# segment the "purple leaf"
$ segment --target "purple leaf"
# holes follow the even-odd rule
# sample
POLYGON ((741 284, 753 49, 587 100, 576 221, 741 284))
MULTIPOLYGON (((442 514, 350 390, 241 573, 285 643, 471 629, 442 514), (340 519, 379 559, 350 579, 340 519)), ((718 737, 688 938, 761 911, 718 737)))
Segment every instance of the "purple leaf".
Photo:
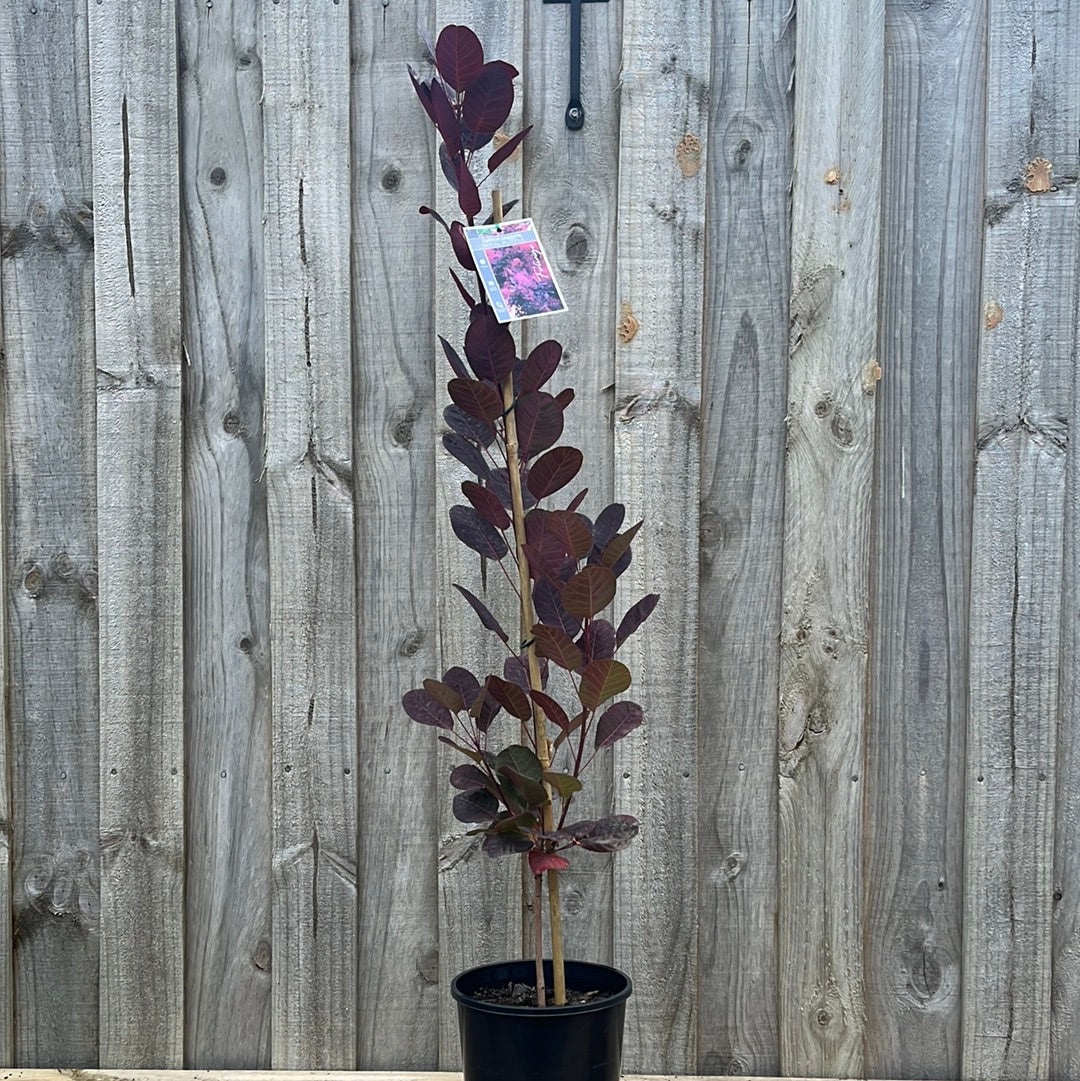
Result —
POLYGON ((469 373, 457 352, 445 337, 440 335, 439 340, 442 346, 445 356, 456 376, 463 378, 469 378, 469 373))
POLYGON ((444 434, 442 440, 443 446, 449 454, 464 465, 476 476, 484 478, 488 475, 489 467, 482 454, 472 441, 454 432, 444 434))
POLYGON ((468 291, 463 284, 453 268, 449 268, 449 272, 455 283, 459 292, 467 304, 471 309, 475 309, 477 305, 475 300, 468 291))
POLYGON ((610 505, 600 512, 593 526, 593 532, 594 548, 599 558, 603 550, 618 531, 621 526, 625 516, 625 507, 621 504, 616 503, 610 505))
POLYGON ((583 705, 588 709, 596 709, 604 702, 627 689, 631 683, 631 675, 626 666, 615 660, 608 659, 591 661, 583 668, 578 694, 583 705))
POLYGON ((449 228, 449 234, 455 255, 463 269, 475 273, 476 269, 473 257, 464 233, 464 227, 460 221, 454 221, 449 228))
POLYGON ((447 25, 441 32, 437 40, 434 59, 440 76, 456 91, 465 91, 480 74, 484 66, 484 55, 481 43, 476 35, 469 27, 461 25, 447 25))
POLYGON ((450 159, 456 160, 460 157, 462 150, 460 123, 448 98, 445 89, 439 81, 434 80, 431 85, 431 103, 437 128, 444 141, 450 159))
POLYGON ((553 627, 541 623, 535 625, 533 629, 537 652, 567 670, 576 671, 582 667, 584 660, 581 650, 561 628, 553 627))
POLYGON ((532 129, 533 125, 530 125, 509 139, 494 151, 490 156, 488 162, 489 175, 493 172, 505 161, 510 157, 532 129))
POLYGON ((616 646, 621 646, 624 641, 639 628, 642 623, 649 617, 659 601, 659 594, 650 594, 635 603, 626 613, 620 623, 616 633, 616 646))
POLYGON ((482 203, 477 184, 468 167, 463 155, 459 155, 455 158, 458 198, 458 203, 461 210, 471 224, 476 216, 482 210, 482 203))
POLYGON ((640 521, 629 529, 613 538, 604 548, 601 558, 601 563, 610 568, 618 566, 630 550, 630 545, 644 522, 640 521))
POLYGON ((563 428, 563 412, 551 395, 541 391, 529 391, 516 398, 515 410, 519 447, 519 452, 523 458, 529 459, 553 446, 561 436, 563 428))
POLYGON ((464 346, 467 361, 478 378, 495 383, 501 382, 513 369, 516 353, 516 348, 512 334, 506 326, 499 323, 490 307, 484 306, 472 319, 465 335, 464 346))
POLYGON ((472 442, 485 447, 490 445, 495 439, 495 429, 486 422, 471 416, 454 403, 444 408, 443 415, 446 425, 454 432, 472 442))
POLYGON ((490 788, 491 782, 487 775, 476 766, 468 764, 463 764, 454 768, 449 777, 450 785, 463 791, 486 790, 490 788))
POLYGON ((516 70, 503 62, 495 61, 485 64, 464 95, 462 110, 462 124, 471 131, 478 133, 495 133, 509 116, 514 100, 513 78, 516 70))
MULTIPOLYGON (((568 505, 566 509, 570 512, 576 512, 584 500, 589 490, 586 488, 577 493, 568 505)), ((590 522, 590 530, 592 527, 592 523, 590 522)))
MULTIPOLYGON (((583 465, 583 453, 575 447, 554 447, 530 465, 527 483, 529 491, 538 499, 546 497, 563 488, 577 475, 583 465)), ((590 548, 593 540, 590 534, 590 548)))
POLYGON ((576 561, 589 553, 592 545, 592 531, 589 523, 582 515, 569 511, 552 511, 551 516, 551 528, 560 539, 566 552, 576 561))
POLYGON ((482 850, 489 856, 495 856, 517 854, 529 851, 533 848, 532 842, 523 834, 516 829, 512 832, 487 834, 482 844, 482 850))
POLYGON ((504 643, 508 643, 508 636, 499 623, 484 604, 473 594, 463 586, 455 584, 454 588, 458 590, 474 610, 484 627, 497 635, 504 643))
POLYGON ((436 701, 424 689, 414 689, 406 693, 402 699, 402 704, 408 716, 419 723, 429 725, 446 730, 452 730, 454 726, 453 717, 447 708, 436 701))
POLYGON ((502 530, 508 529, 512 524, 510 517, 496 495, 490 490, 472 481, 464 481, 461 486, 462 492, 482 517, 497 529, 502 530))
POLYGON ((562 629, 572 638, 581 631, 581 622, 566 611, 560 600, 558 588, 544 579, 538 579, 533 586, 533 597, 535 614, 542 623, 562 629))
MULTIPOLYGON (((509 475, 506 468, 500 468, 495 470, 491 470, 487 480, 488 485, 497 495, 502 503, 508 510, 512 508, 512 498, 510 490, 509 475)), ((522 486, 522 494, 523 506, 526 511, 535 505, 535 499, 528 490, 526 486, 522 486)))
POLYGON ((492 422, 502 414, 502 401, 496 390, 488 383, 481 380, 474 380, 455 378, 448 383, 447 389, 452 401, 469 415, 481 421, 492 422))
POLYGON ((615 596, 616 588, 616 578, 610 569, 597 565, 590 565, 571 577, 562 589, 561 598, 563 606, 571 615, 581 618, 590 618, 605 608, 615 596))
MULTIPOLYGON (((530 676, 527 660, 525 654, 514 657, 508 657, 504 662, 504 678, 522 688, 527 694, 531 692, 530 676)), ((546 686, 549 666, 546 659, 539 658, 538 666, 539 670, 541 687, 546 686)))
POLYGON ((570 863, 565 857, 553 852, 545 852, 541 850, 533 849, 528 853, 528 860, 531 873, 535 876, 540 876, 546 871, 563 871, 570 867, 570 863))
POLYGON ((432 105, 432 95, 430 83, 420 81, 409 65, 408 71, 417 95, 422 105, 434 124, 436 120, 434 109, 432 105))
POLYGON ((561 729, 566 729, 569 725, 569 719, 559 703, 553 698, 540 690, 530 690, 530 694, 533 700, 541 709, 545 715, 549 719, 561 729))
POLYGON ((614 852, 627 847, 638 834, 639 824, 633 817, 625 815, 615 815, 596 821, 583 821, 566 827, 560 832, 575 839, 580 846, 588 850, 600 852, 614 852))
POLYGON ((559 342, 552 340, 545 340, 532 349, 523 364, 521 372, 521 393, 538 389, 546 383, 557 369, 562 357, 563 348, 559 342))
POLYGON ((532 716, 532 707, 524 691, 515 683, 500 678, 494 675, 489 675, 486 683, 487 691, 507 712, 521 720, 529 720, 532 716))
POLYGON ((622 701, 611 705, 599 719, 596 727, 595 742, 596 750, 608 746, 621 739, 643 723, 644 718, 642 708, 636 702, 622 701))
POLYGON ((485 557, 500 560, 508 553, 508 547, 501 534, 471 506, 458 506, 450 507, 449 518, 453 531, 460 541, 472 550, 485 557))
POLYGON ((487 791, 481 790, 472 790, 463 792, 455 796, 452 805, 454 816, 460 821, 466 823, 490 822, 496 819, 499 809, 499 801, 487 791))
POLYGON ((476 677, 468 670, 459 666, 453 666, 443 674, 442 682, 456 691, 464 703, 471 706, 481 689, 480 685, 476 677))
POLYGON ((444 218, 435 210, 425 205, 419 208, 419 213, 422 215, 432 216, 449 234, 450 228, 444 218))
POLYGON ((613 658, 616 648, 615 632, 611 623, 603 619, 593 619, 589 624, 578 643, 587 660, 608 659, 613 658))
POLYGON ((457 713, 465 708, 465 703, 455 689, 440 681, 432 679, 424 679, 423 684, 424 689, 432 699, 444 706, 453 713, 457 713))

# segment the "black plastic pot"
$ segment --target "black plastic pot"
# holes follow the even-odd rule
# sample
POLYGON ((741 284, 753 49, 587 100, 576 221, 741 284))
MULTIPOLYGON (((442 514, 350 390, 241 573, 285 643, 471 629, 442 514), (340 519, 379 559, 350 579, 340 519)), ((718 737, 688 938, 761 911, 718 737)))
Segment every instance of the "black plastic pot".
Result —
MULTIPOLYGON (((457 1003, 465 1081, 619 1081, 625 1006, 633 988, 629 977, 612 967, 568 960, 565 965, 567 989, 606 991, 608 996, 583 1004, 558 1007, 512 1006, 479 1001, 471 996, 477 988, 511 983, 535 984, 535 965, 531 959, 480 966, 457 975, 451 983, 451 992, 457 1003)), ((544 961, 547 984, 551 985, 551 961, 544 961)))

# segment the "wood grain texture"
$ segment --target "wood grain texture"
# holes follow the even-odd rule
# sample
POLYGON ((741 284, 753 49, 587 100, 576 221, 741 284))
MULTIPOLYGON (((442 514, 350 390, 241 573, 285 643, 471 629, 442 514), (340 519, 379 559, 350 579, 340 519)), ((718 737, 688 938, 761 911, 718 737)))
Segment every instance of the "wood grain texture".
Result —
POLYGON ((188 836, 186 902, 185 1065, 264 1067, 270 1065, 271 925, 271 751, 267 533, 263 427, 264 358, 261 81, 256 5, 248 0, 215 0, 214 4, 185 0, 179 8, 181 169, 182 285, 185 317, 184 442, 185 703, 188 836))
MULTIPOLYGON (((11 737, 6 697, 0 709, 0 929, 13 928, 12 887, 12 843, 13 825, 10 778, 10 755, 11 737)), ((0 936, 0 1063, 14 1062, 14 1013, 12 953, 13 938, 6 929, 0 936)), ((0 482, 0 568, 4 568, 3 582, 7 582, 6 523, 6 478, 10 471, 4 456, 7 452, 6 441, 0 441, 0 482)), ((0 601, 0 687, 8 687, 7 674, 8 613, 6 586, 0 601)), ((6 386, 0 365, 0 425, 6 430, 6 386)), ((3 266, 0 261, 0 354, 6 346, 3 336, 2 284, 3 266)), ((6 227, 0 217, 0 246, 6 240, 6 227)))
POLYGON ((615 494, 627 507, 627 521, 646 520, 620 593, 630 603, 646 593, 660 592, 660 605, 648 624, 623 647, 624 661, 637 678, 631 693, 645 708, 645 728, 615 746, 615 806, 642 821, 642 835, 615 862, 615 961, 632 974, 637 991, 628 1004, 624 1063, 630 1069, 693 1070, 697 1061, 697 684, 691 668, 697 645, 702 331, 711 28, 710 13, 699 4, 679 2, 662 8, 637 2, 624 7, 620 119, 617 275, 619 307, 633 310, 637 333, 622 332, 616 347, 615 494), (691 140, 701 157, 699 170, 686 170, 683 154, 691 140))
POLYGON ((0 12, 0 226, 2 230, 0 300, 3 316, 4 483, 8 660, 6 697, 9 714, 11 800, 13 805, 15 1065, 95 1066, 98 1057, 99 885, 98 879, 97 594, 94 425, 93 238, 86 17, 84 5, 5 5, 0 12))
POLYGON ((288 0, 262 9, 266 367, 265 426, 270 575, 270 646, 273 675, 273 928, 272 1065, 276 1068, 353 1068, 356 1054, 356 665, 349 267, 350 183, 349 112, 349 6, 288 0))
POLYGON ((359 669, 359 909, 358 1066, 363 1069, 431 1069, 439 1063, 439 1013, 449 996, 439 984, 437 848, 441 807, 448 797, 431 730, 408 719, 400 704, 402 693, 441 673, 435 618, 435 389, 436 343, 431 292, 435 245, 444 234, 416 208, 431 201, 435 182, 428 121, 407 78, 407 63, 419 71, 426 66, 417 24, 429 25, 430 5, 423 0, 387 5, 375 19, 353 4, 353 225, 352 272, 359 669))
MULTIPOLYGON (((436 788, 440 814, 439 893, 440 1067, 454 1069, 460 1065, 456 1012, 448 991, 453 974, 478 964, 523 956, 521 861, 515 857, 492 860, 481 852, 479 838, 466 836, 468 827, 454 818, 445 777, 462 760, 460 755, 441 747, 436 788)), ((451 374, 437 342, 431 343, 428 355, 433 357, 436 437, 435 457, 437 608, 439 655, 437 676, 453 665, 464 665, 483 679, 487 672, 501 673, 505 655, 502 645, 482 628, 452 583, 460 583, 486 602, 507 629, 518 626, 517 601, 498 568, 490 563, 482 573, 479 558, 459 542, 449 526, 448 507, 461 502, 460 484, 468 472, 442 449, 443 409, 449 401, 445 387, 451 374)), ((523 69, 524 5, 506 5, 495 0, 436 0, 432 41, 444 25, 466 23, 478 34, 488 58, 501 59, 523 69)), ((468 313, 445 268, 455 263, 444 233, 436 235, 434 291, 435 330, 461 351, 468 313)), ((437 164, 432 174, 437 190, 425 202, 438 208, 448 222, 463 218, 437 164)), ((500 171, 500 182, 506 192, 521 191, 520 163, 508 163, 500 171)), ((507 133, 520 131, 522 112, 520 92, 504 128, 507 133)), ((491 188, 485 185, 482 196, 488 200, 491 188)))
MULTIPOLYGON (((87 1081, 331 1081, 332 1076, 326 1072, 308 1071, 291 1071, 287 1072, 210 1070, 190 1071, 166 1070, 102 1070, 79 1071, 79 1076, 87 1081)), ((409 1071, 387 1072, 370 1071, 351 1074, 355 1081, 461 1081, 463 1075, 458 1072, 417 1072, 409 1071)), ((3 1072, 4 1081, 71 1081, 72 1071, 57 1069, 10 1069, 3 1072)), ((633 1075, 625 1074, 621 1081, 709 1081, 706 1077, 682 1075, 633 1075)), ((735 1078, 735 1081, 764 1081, 756 1078, 735 1078)))
MULTIPOLYGON (((1080 847, 1075 842, 1080 830, 1080 740, 1077 736, 1075 720, 1080 713, 1080 673, 1075 659, 1080 655, 1080 533, 1080 465, 1077 439, 1069 439, 1065 471, 1065 510, 1062 588, 1062 658, 1057 725, 1057 748, 1051 977, 1051 1029, 1050 1078, 1066 1078, 1080 1071, 1080 847)), ((1071 308, 1075 315, 1072 337, 1072 372, 1070 419, 1074 421, 1080 388, 1080 270, 1080 247, 1076 248, 1077 265, 1073 269, 1071 308)), ((1074 235, 1080 236, 1080 200, 1078 204, 1074 235)))
POLYGON ((88 5, 95 228, 95 303, 97 358, 97 505, 100 536, 99 601, 101 924, 100 1066, 181 1066, 183 1042, 183 779, 180 320, 175 8, 172 4, 107 2, 88 5))
POLYGON ((796 49, 791 317, 780 682, 779 957, 780 1063, 782 1072, 859 1076, 862 1068, 861 889, 862 766, 867 684, 870 528, 878 288, 884 4, 859 2, 800 5, 796 49))
MULTIPOLYGON (((983 313, 978 386, 978 433, 972 566, 971 659, 965 860, 964 992, 961 1072, 971 1078, 1041 1077, 1050 1070, 1054 812, 1059 719, 1066 724, 1059 699, 1066 463, 1074 403, 1077 206, 1075 182, 1054 183, 1078 175, 1076 132, 1080 111, 1075 95, 1051 109, 1046 102, 1080 59, 1080 4, 1070 2, 1049 11, 996 3, 990 3, 986 152, 987 216, 983 268, 983 313)), ((1066 1056, 1075 1034, 1068 1034, 1061 1045, 1066 1056)))
POLYGON ((880 333, 882 369, 875 465, 875 563, 871 723, 867 749, 866 1007, 865 1070, 869 1076, 954 1076, 959 1069, 963 821, 963 762, 967 708, 969 564, 982 227, 982 141, 984 136, 985 6, 925 6, 905 1, 886 7, 885 155, 880 333))
MULTIPOLYGON (((523 355, 542 340, 555 337, 563 346, 563 360, 552 391, 572 384, 577 396, 565 415, 563 444, 578 447, 584 454, 584 467, 573 483, 549 505, 556 507, 586 486, 590 492, 581 510, 593 518, 612 500, 614 361, 611 333, 618 315, 612 275, 617 207, 618 73, 621 60, 619 9, 597 3, 582 10, 583 98, 587 119, 582 131, 568 131, 564 117, 568 99, 569 5, 526 4, 528 50, 523 74, 524 122, 534 126, 524 145, 524 199, 508 216, 532 216, 569 309, 564 315, 522 322, 523 355)), ((613 953, 612 858, 583 852, 575 853, 570 870, 559 875, 566 957, 611 964, 613 953)), ((575 799, 572 813, 578 821, 613 813, 612 757, 602 754, 584 776, 585 790, 575 799)), ((554 687, 560 673, 550 675, 554 687)))
POLYGON ((699 954, 698 1070, 715 1074, 779 1072, 777 1002, 776 697, 783 519, 783 467, 790 254, 788 188, 791 172, 792 79, 795 38, 789 3, 780 1, 743 8, 725 3, 713 4, 714 29, 704 341, 699 644, 698 648, 700 779, 698 822, 699 954))

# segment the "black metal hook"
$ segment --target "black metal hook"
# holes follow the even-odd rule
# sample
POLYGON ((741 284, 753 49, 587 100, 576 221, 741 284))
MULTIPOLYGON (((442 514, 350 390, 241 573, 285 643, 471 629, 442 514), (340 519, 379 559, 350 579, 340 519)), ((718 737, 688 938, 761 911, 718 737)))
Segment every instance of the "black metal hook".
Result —
POLYGON ((585 114, 580 95, 581 57, 581 3, 608 2, 608 0, 544 0, 544 3, 569 3, 571 7, 570 64, 570 98, 565 115, 566 127, 571 130, 579 130, 584 126, 585 114))

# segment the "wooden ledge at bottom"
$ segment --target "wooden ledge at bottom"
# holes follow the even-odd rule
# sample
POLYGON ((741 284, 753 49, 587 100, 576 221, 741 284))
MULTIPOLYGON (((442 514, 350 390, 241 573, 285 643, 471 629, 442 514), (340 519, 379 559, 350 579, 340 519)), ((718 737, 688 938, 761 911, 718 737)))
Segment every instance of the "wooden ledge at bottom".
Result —
MULTIPOLYGON (((454 1081, 462 1081, 461 1072, 408 1072, 295 1071, 192 1070, 42 1069, 0 1068, 0 1081, 338 1081, 454 1081)), ((683 1075, 647 1075, 625 1074, 621 1081, 711 1081, 710 1077, 683 1075)), ((723 1081, 777 1081, 775 1079, 741 1078, 726 1075, 723 1081)), ((806 1079, 789 1079, 789 1081, 806 1081, 806 1079)))

